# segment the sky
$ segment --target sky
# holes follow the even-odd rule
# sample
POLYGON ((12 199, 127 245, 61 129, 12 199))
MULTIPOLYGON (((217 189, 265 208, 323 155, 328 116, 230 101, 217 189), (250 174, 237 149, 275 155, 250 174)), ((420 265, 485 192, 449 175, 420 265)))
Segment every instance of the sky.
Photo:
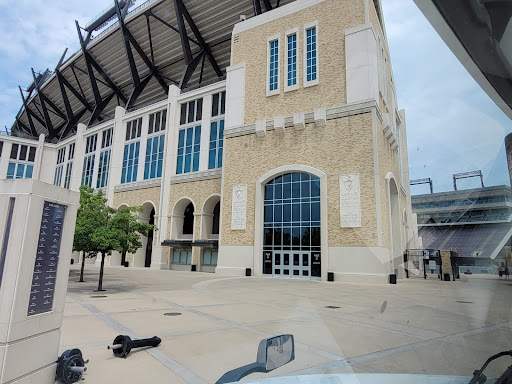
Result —
MULTIPOLYGON (((416 6, 412 0, 382 0, 399 107, 406 110, 409 160, 411 179, 432 177, 435 192, 453 190, 452 174, 482 169, 485 186, 509 184, 504 145, 504 137, 512 131, 512 123, 482 90, 447 47, 416 6)), ((107 0, 76 0, 35 2, 31 0, 1 0, 0 5, 0 35, 2 39, 0 46, 0 130, 11 126, 22 103, 18 87, 27 88, 32 81, 31 66, 36 71, 53 70, 66 47, 70 48, 67 57, 79 49, 75 20, 84 25, 114 2, 107 0)), ((459 189, 480 187, 480 179, 461 179, 457 184, 459 189)), ((429 188, 426 184, 410 188, 413 194, 428 193, 429 188)), ((143 0, 137 0, 136 5, 142 4, 143 0)))

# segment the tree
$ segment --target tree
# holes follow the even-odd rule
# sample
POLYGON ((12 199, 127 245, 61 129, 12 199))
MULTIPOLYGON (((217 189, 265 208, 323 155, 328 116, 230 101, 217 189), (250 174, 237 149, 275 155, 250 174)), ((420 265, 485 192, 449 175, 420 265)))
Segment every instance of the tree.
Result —
POLYGON ((137 251, 142 245, 140 240, 142 236, 147 236, 149 231, 153 230, 155 226, 147 223, 139 222, 137 213, 142 212, 143 208, 141 207, 126 207, 118 210, 112 219, 112 226, 115 232, 115 235, 120 245, 115 249, 122 254, 122 263, 124 263, 126 259, 126 255, 128 252, 133 253, 137 251))
POLYGON ((101 262, 98 286, 98 291, 103 291, 102 287, 105 256, 115 249, 120 247, 119 242, 116 237, 119 232, 112 227, 112 219, 117 211, 106 205, 107 199, 104 198, 101 191, 95 194, 92 188, 83 185, 80 189, 80 205, 77 216, 73 247, 74 251, 80 251, 84 252, 84 257, 82 261, 82 271, 80 281, 83 281, 83 274, 85 254, 96 254, 101 253, 102 257, 101 262))

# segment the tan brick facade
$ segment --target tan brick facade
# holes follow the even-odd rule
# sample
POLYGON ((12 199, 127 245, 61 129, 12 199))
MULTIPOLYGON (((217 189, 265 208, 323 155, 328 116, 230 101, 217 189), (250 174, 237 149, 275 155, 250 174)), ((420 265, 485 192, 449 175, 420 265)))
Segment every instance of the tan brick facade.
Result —
POLYGON ((151 202, 155 206, 155 210, 157 213, 159 209, 160 199, 160 187, 155 187, 151 188, 139 189, 130 191, 122 192, 118 192, 114 194, 113 206, 117 208, 124 204, 132 207, 135 206, 142 206, 146 202, 151 202))
POLYGON ((222 204, 222 245, 254 245, 255 199, 256 181, 265 173, 283 165, 300 164, 315 168, 327 174, 329 246, 377 246, 374 170, 372 143, 372 113, 366 113, 328 121, 326 128, 318 128, 313 124, 308 124, 303 132, 289 129, 283 134, 269 132, 265 138, 258 138, 255 134, 225 140, 225 149, 224 192, 222 204), (341 228, 339 208, 339 175, 359 172, 361 180, 362 228, 341 228), (247 184, 247 225, 245 231, 231 231, 231 197, 232 186, 237 184, 247 184), (237 159, 243 159, 243 165, 237 159))
POLYGON ((286 115, 298 111, 307 111, 319 106, 325 107, 342 105, 346 103, 345 40, 344 30, 364 23, 364 0, 327 0, 319 4, 243 32, 234 36, 232 66, 245 61, 246 65, 246 95, 245 124, 251 123, 258 119, 270 119, 277 115, 286 115), (280 52, 280 63, 284 63, 285 30, 299 28, 297 41, 299 69, 298 78, 299 90, 284 93, 283 69, 281 69, 280 85, 281 95, 266 97, 267 63, 267 37, 277 34, 281 34, 280 52), (303 88, 303 25, 318 20, 319 84, 308 88, 303 88))

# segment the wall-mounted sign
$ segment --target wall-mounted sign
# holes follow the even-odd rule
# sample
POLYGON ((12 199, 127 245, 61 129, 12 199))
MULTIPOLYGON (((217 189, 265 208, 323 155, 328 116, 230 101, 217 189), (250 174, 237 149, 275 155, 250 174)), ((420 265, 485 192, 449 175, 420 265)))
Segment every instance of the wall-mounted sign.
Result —
POLYGON ((359 174, 348 174, 346 175, 340 175, 340 215, 341 227, 353 228, 354 227, 361 227, 361 213, 360 190, 360 179, 359 174))
POLYGON ((246 217, 247 195, 247 185, 245 184, 243 185, 237 185, 233 186, 232 199, 232 215, 231 230, 246 230, 246 217))
POLYGON ((62 231, 66 206, 45 201, 43 211, 38 240, 33 276, 32 284, 28 309, 28 316, 48 312, 52 310, 55 286, 60 249, 62 231))

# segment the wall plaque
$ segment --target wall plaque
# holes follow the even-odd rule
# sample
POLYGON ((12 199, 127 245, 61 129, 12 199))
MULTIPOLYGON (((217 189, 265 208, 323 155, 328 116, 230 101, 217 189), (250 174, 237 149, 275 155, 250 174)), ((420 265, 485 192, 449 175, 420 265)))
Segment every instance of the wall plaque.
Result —
POLYGON ((59 255, 60 251, 61 237, 66 206, 45 201, 39 234, 38 243, 28 310, 28 316, 48 312, 52 310, 59 255))
POLYGON ((360 179, 359 174, 340 175, 340 213, 341 227, 348 228, 361 227, 361 214, 360 191, 360 179))
POLYGON ((245 184, 243 185, 237 185, 233 186, 232 201, 232 215, 231 230, 246 230, 246 217, 247 195, 247 185, 245 184))

